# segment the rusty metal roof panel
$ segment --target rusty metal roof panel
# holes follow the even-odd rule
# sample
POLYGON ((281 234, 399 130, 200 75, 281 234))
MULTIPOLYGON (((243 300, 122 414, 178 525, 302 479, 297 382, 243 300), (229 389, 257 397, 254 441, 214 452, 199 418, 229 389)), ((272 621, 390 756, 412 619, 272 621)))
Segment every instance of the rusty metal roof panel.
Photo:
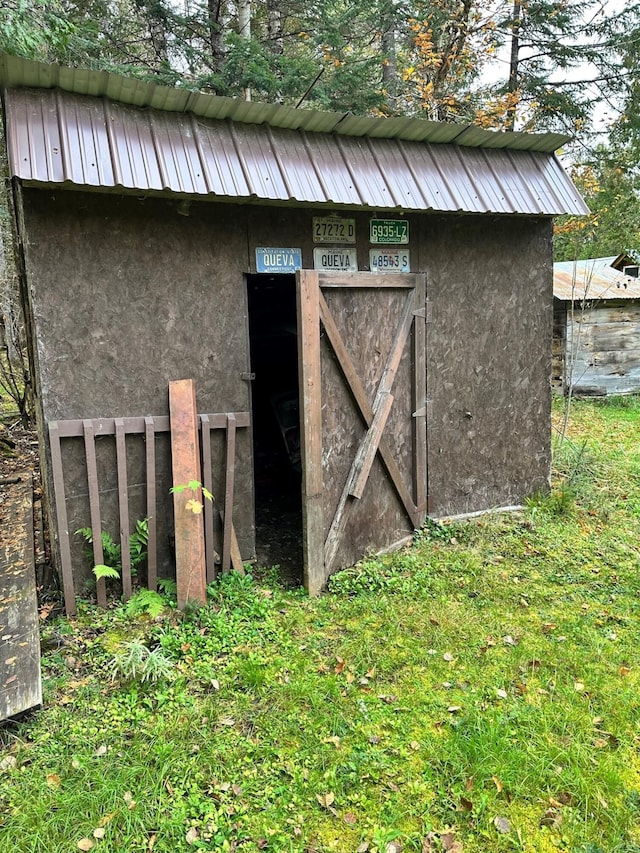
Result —
MULTIPOLYGON (((407 141, 392 138, 286 129, 227 119, 207 119, 190 113, 145 109, 111 100, 50 90, 6 89, 5 94, 11 173, 26 181, 43 184, 71 183, 80 186, 171 192, 183 195, 241 198, 387 209, 539 214, 584 213, 587 209, 554 155, 507 149, 493 150, 407 141)), ((283 108, 267 106, 263 116, 269 116, 283 108)))
POLYGON ((554 297, 563 301, 582 300, 640 300, 640 279, 629 276, 605 264, 608 259, 590 259, 573 262, 560 262, 554 264, 554 282, 553 287, 554 297))

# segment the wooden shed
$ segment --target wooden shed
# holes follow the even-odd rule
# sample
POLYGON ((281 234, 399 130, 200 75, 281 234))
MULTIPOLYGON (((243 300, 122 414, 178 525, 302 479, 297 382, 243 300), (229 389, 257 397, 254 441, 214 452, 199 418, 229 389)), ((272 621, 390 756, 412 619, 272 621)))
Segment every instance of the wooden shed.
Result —
MULTIPOLYGON (((550 464, 550 363, 552 312, 552 217, 587 209, 553 153, 567 138, 556 134, 493 133, 484 129, 405 118, 372 118, 244 102, 161 87, 103 73, 44 65, 4 56, 0 60, 9 166, 15 201, 47 491, 68 589, 87 571, 74 530, 92 521, 126 538, 135 519, 151 515, 160 572, 171 572, 167 386, 172 379, 196 379, 204 474, 227 520, 232 516, 243 559, 253 558, 265 531, 284 530, 284 513, 294 520, 302 580, 314 594, 332 570, 407 540, 425 519, 515 505, 548 483, 550 464)), ((215 552, 228 554, 216 510, 204 521, 211 538, 209 573, 214 574, 215 552)))
POLYGON ((554 263, 554 326, 552 380, 554 388, 560 393, 568 393, 570 388, 578 394, 603 396, 636 393, 640 392, 640 280, 637 276, 638 267, 633 258, 625 254, 620 256, 554 263))

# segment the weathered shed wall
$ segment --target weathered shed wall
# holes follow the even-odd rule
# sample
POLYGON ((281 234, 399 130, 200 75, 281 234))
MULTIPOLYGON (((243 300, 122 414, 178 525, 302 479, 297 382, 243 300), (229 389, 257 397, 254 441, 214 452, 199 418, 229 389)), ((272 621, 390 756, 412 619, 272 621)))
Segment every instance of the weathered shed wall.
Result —
POLYGON ((603 303, 597 302, 582 310, 577 306, 572 315, 567 311, 565 354, 566 375, 571 371, 574 392, 585 394, 604 395, 637 393, 640 389, 640 303, 626 300, 621 302, 608 301, 603 303))
MULTIPOLYGON (((38 345, 39 401, 44 422, 65 418, 167 414, 167 381, 190 376, 196 380, 200 412, 249 410, 251 391, 239 375, 249 367, 245 273, 255 269, 255 246, 300 246, 305 267, 313 267, 311 216, 327 214, 321 210, 194 202, 187 217, 179 215, 177 201, 24 188, 22 217, 26 267, 38 345)), ((462 513, 514 503, 547 484, 550 458, 551 240, 550 219, 417 214, 409 216, 411 271, 425 271, 434 320, 427 327, 427 384, 434 417, 428 428, 429 488, 434 515, 462 513)), ((251 554, 254 548, 252 466, 248 431, 239 434, 236 521, 243 557, 251 554)), ((355 211, 360 270, 367 268, 369 211, 355 211)), ((85 484, 75 475, 76 506, 70 525, 86 524, 85 484)), ((144 477, 130 491, 142 499, 144 477)))
POLYGON ((436 515, 463 513, 521 503, 524 497, 548 485, 550 466, 550 366, 552 318, 552 229, 550 220, 486 217, 424 218, 420 260, 428 275, 428 295, 433 304, 433 322, 428 326, 427 391, 433 403, 432 423, 428 429, 429 487, 436 515))

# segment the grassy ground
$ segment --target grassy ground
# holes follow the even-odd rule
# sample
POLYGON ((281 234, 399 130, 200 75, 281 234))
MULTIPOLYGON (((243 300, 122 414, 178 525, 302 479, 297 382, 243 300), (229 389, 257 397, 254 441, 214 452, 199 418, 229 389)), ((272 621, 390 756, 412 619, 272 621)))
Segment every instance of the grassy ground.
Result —
POLYGON ((231 576, 212 592, 211 607, 179 619, 172 609, 157 618, 131 617, 120 608, 103 613, 87 605, 76 620, 44 623, 44 710, 0 734, 0 852, 5 853, 59 853, 93 848, 98 853, 174 853, 178 851, 408 851, 640 853, 640 696, 638 691, 640 522, 640 401, 632 398, 615 403, 574 402, 568 441, 557 451, 553 494, 532 499, 526 511, 453 526, 428 525, 410 549, 393 556, 370 560, 333 578, 330 593, 317 600, 281 588, 267 575, 256 581, 231 576))

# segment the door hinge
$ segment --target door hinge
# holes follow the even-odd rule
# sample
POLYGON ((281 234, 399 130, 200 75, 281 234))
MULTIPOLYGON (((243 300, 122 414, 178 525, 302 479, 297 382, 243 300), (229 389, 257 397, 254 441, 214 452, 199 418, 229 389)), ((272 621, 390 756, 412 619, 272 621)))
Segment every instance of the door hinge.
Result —
POLYGON ((254 381, 257 375, 253 372, 241 372, 240 376, 243 381, 254 381))
POLYGON ((432 304, 429 300, 425 302, 425 307, 417 310, 413 312, 414 316, 424 318, 426 323, 432 322, 432 304))
POLYGON ((417 410, 412 414, 412 417, 417 418, 426 418, 427 425, 430 425, 432 422, 432 400, 426 400, 424 406, 417 410))

